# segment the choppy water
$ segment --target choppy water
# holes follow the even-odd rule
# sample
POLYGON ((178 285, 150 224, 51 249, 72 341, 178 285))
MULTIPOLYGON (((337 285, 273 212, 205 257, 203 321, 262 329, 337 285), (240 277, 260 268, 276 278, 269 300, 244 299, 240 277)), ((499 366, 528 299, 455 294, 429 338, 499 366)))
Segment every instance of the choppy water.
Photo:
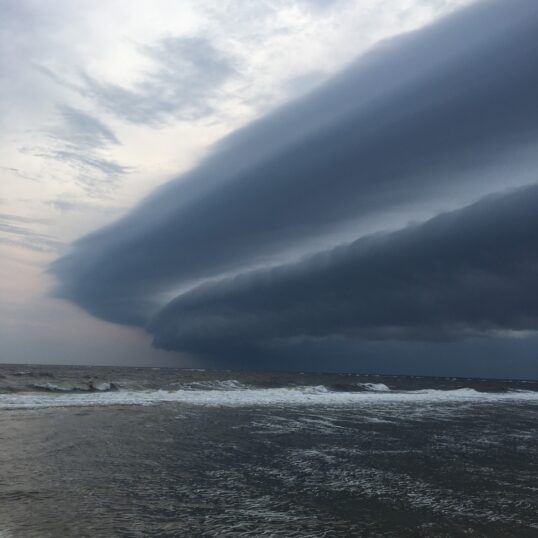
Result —
POLYGON ((189 370, 118 368, 24 367, 16 366, 0 367, 0 537, 173 537, 177 536, 388 537, 538 536, 538 383, 326 374, 274 374, 189 370))

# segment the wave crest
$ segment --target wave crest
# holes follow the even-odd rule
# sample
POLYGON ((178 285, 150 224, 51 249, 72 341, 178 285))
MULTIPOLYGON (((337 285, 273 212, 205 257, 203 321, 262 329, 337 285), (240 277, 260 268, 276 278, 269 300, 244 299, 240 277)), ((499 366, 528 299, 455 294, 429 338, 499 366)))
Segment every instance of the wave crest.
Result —
POLYGON ((252 407, 263 406, 354 406, 359 407, 380 404, 424 402, 432 404, 439 403, 474 402, 478 404, 485 402, 506 401, 529 401, 538 402, 538 392, 510 392, 486 393, 467 388, 449 390, 429 389, 410 391, 397 391, 371 390, 355 392, 346 392, 330 391, 324 385, 265 389, 243 388, 190 390, 182 389, 173 391, 159 390, 119 391, 115 390, 73 392, 55 391, 9 394, 0 394, 0 409, 22 409, 56 407, 117 406, 152 405, 171 403, 200 406, 252 407))

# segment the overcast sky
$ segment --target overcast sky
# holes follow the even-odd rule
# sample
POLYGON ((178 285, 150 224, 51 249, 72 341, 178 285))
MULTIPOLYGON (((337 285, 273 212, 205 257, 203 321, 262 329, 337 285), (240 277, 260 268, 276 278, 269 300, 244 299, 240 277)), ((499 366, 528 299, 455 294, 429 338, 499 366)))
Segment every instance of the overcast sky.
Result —
POLYGON ((536 179, 538 130, 538 5, 532 0, 314 0, 80 1, 1 0, 1 135, 0 248, 1 263, 0 361, 321 369, 461 375, 538 377, 537 212, 536 179))

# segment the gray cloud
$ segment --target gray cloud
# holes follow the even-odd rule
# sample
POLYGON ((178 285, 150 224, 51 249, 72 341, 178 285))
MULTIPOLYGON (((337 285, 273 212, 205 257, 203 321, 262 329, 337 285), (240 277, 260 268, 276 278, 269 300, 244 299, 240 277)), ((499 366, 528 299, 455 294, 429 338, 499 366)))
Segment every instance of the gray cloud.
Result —
POLYGON ((72 177, 90 196, 101 197, 118 185, 122 176, 131 172, 132 168, 121 164, 103 154, 110 146, 114 146, 120 143, 113 131, 99 119, 81 110, 64 105, 58 107, 58 121, 44 132, 53 145, 24 149, 34 155, 68 165, 74 172, 72 177))
POLYGON ((387 216, 418 202, 440 206, 468 200, 506 185, 531 181, 523 160, 515 167, 492 174, 488 167, 505 164, 510 156, 538 141, 538 69, 534 69, 538 55, 538 5, 530 0, 518 0, 510 4, 500 1, 483 2, 461 11, 425 29, 382 44, 318 90, 243 129, 224 140, 206 161, 186 175, 160 189, 122 220, 75 243, 72 253, 52 267, 61 282, 60 293, 99 317, 122 323, 144 325, 162 301, 158 294, 225 272, 243 270, 251 264, 271 263, 285 248, 302 248, 308 239, 316 239, 352 224, 356 237, 364 233, 364 222, 381 213, 387 216))
POLYGON ((446 341, 493 333, 536 329, 535 281, 538 197, 536 188, 486 200, 396 232, 368 235, 372 228, 402 227, 411 219, 423 221, 430 211, 460 207, 486 194, 534 181, 538 135, 538 40, 538 4, 529 0, 479 2, 419 31, 383 43, 317 90, 227 137, 197 168, 157 190, 123 219, 76 242, 71 252, 51 267, 60 282, 58 293, 102 319, 150 328, 157 346, 228 358, 253 353, 270 356, 307 338, 314 345, 336 338, 348 341, 446 341), (319 250, 321 244, 339 244, 352 232, 357 241, 282 266, 282 260, 319 250))
POLYGON ((538 185, 503 196, 491 196, 469 207, 438 216, 425 223, 391 233, 376 234, 313 256, 295 264, 243 274, 234 278, 203 285, 179 296, 160 312, 150 324, 157 346, 184 351, 222 355, 243 346, 265 346, 288 340, 339 336, 364 340, 450 340, 505 331, 536 331, 538 325, 538 185))
POLYGON ((47 134, 51 137, 69 146, 81 150, 97 149, 119 144, 118 139, 108 126, 98 119, 78 109, 64 105, 57 108, 60 115, 60 123, 49 129, 47 134))
MULTIPOLYGON (((126 174, 132 169, 122 165, 114 161, 96 156, 91 154, 87 155, 82 154, 77 151, 64 150, 51 150, 47 156, 66 163, 72 166, 83 174, 78 179, 87 182, 86 176, 82 173, 89 169, 94 169, 107 176, 108 181, 114 180, 116 176, 126 174)), ((91 177, 93 183, 94 176, 91 177)))
POLYGON ((21 170, 19 168, 11 167, 6 167, 0 166, 0 170, 16 176, 21 179, 35 182, 39 181, 39 178, 25 173, 21 170))
POLYGON ((30 223, 31 224, 40 223, 40 224, 45 222, 43 219, 39 219, 6 213, 0 213, 0 222, 7 223, 22 223, 26 224, 30 223))
POLYGON ((142 52, 149 56, 157 66, 154 72, 147 75, 135 88, 131 89, 97 80, 84 73, 82 92, 96 100, 103 108, 129 122, 159 126, 173 118, 192 120, 208 115, 212 110, 211 100, 217 97, 221 87, 235 72, 235 65, 233 60, 215 48, 210 41, 202 37, 175 37, 162 40, 156 45, 143 47, 142 52))
POLYGON ((36 147, 28 149, 33 155, 52 160, 69 166, 73 172, 71 179, 81 187, 82 187, 88 196, 97 198, 106 197, 109 192, 118 186, 122 176, 131 172, 132 168, 121 164, 113 160, 105 158, 91 152, 85 153, 76 149, 36 147))
POLYGON ((270 346, 262 350, 234 353, 225 348, 214 362, 216 368, 224 362, 229 367, 248 369, 267 369, 268 365, 275 370, 337 371, 388 374, 505 378, 518 379, 537 379, 536 351, 538 343, 538 335, 534 334, 519 338, 503 336, 473 337, 450 342, 407 340, 361 340, 342 337, 330 337, 319 339, 304 338, 270 346))
POLYGON ((62 243, 50 235, 41 233, 35 230, 34 227, 43 224, 43 220, 4 213, 0 215, 0 243, 20 247, 34 251, 45 252, 57 252, 63 245, 62 243))
POLYGON ((45 205, 63 214, 74 212, 80 213, 82 212, 111 213, 117 212, 121 209, 116 206, 103 205, 90 201, 69 195, 69 194, 59 195, 57 198, 43 202, 45 205))

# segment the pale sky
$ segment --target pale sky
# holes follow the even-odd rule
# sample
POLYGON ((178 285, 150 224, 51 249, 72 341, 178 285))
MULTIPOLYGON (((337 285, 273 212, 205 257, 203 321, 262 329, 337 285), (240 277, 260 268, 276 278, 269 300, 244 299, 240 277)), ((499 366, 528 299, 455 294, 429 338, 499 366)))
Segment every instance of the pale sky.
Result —
POLYGON ((464 0, 156 0, 0 0, 1 69, 0 98, 1 115, 0 220, 0 360, 4 362, 184 365, 195 364, 188 356, 150 348, 150 337, 140 330, 101 321, 68 302, 50 297, 54 279, 45 272, 49 264, 68 250, 70 242, 118 218, 159 185, 191 168, 223 136, 314 88, 383 39, 414 30, 470 2, 464 0))

